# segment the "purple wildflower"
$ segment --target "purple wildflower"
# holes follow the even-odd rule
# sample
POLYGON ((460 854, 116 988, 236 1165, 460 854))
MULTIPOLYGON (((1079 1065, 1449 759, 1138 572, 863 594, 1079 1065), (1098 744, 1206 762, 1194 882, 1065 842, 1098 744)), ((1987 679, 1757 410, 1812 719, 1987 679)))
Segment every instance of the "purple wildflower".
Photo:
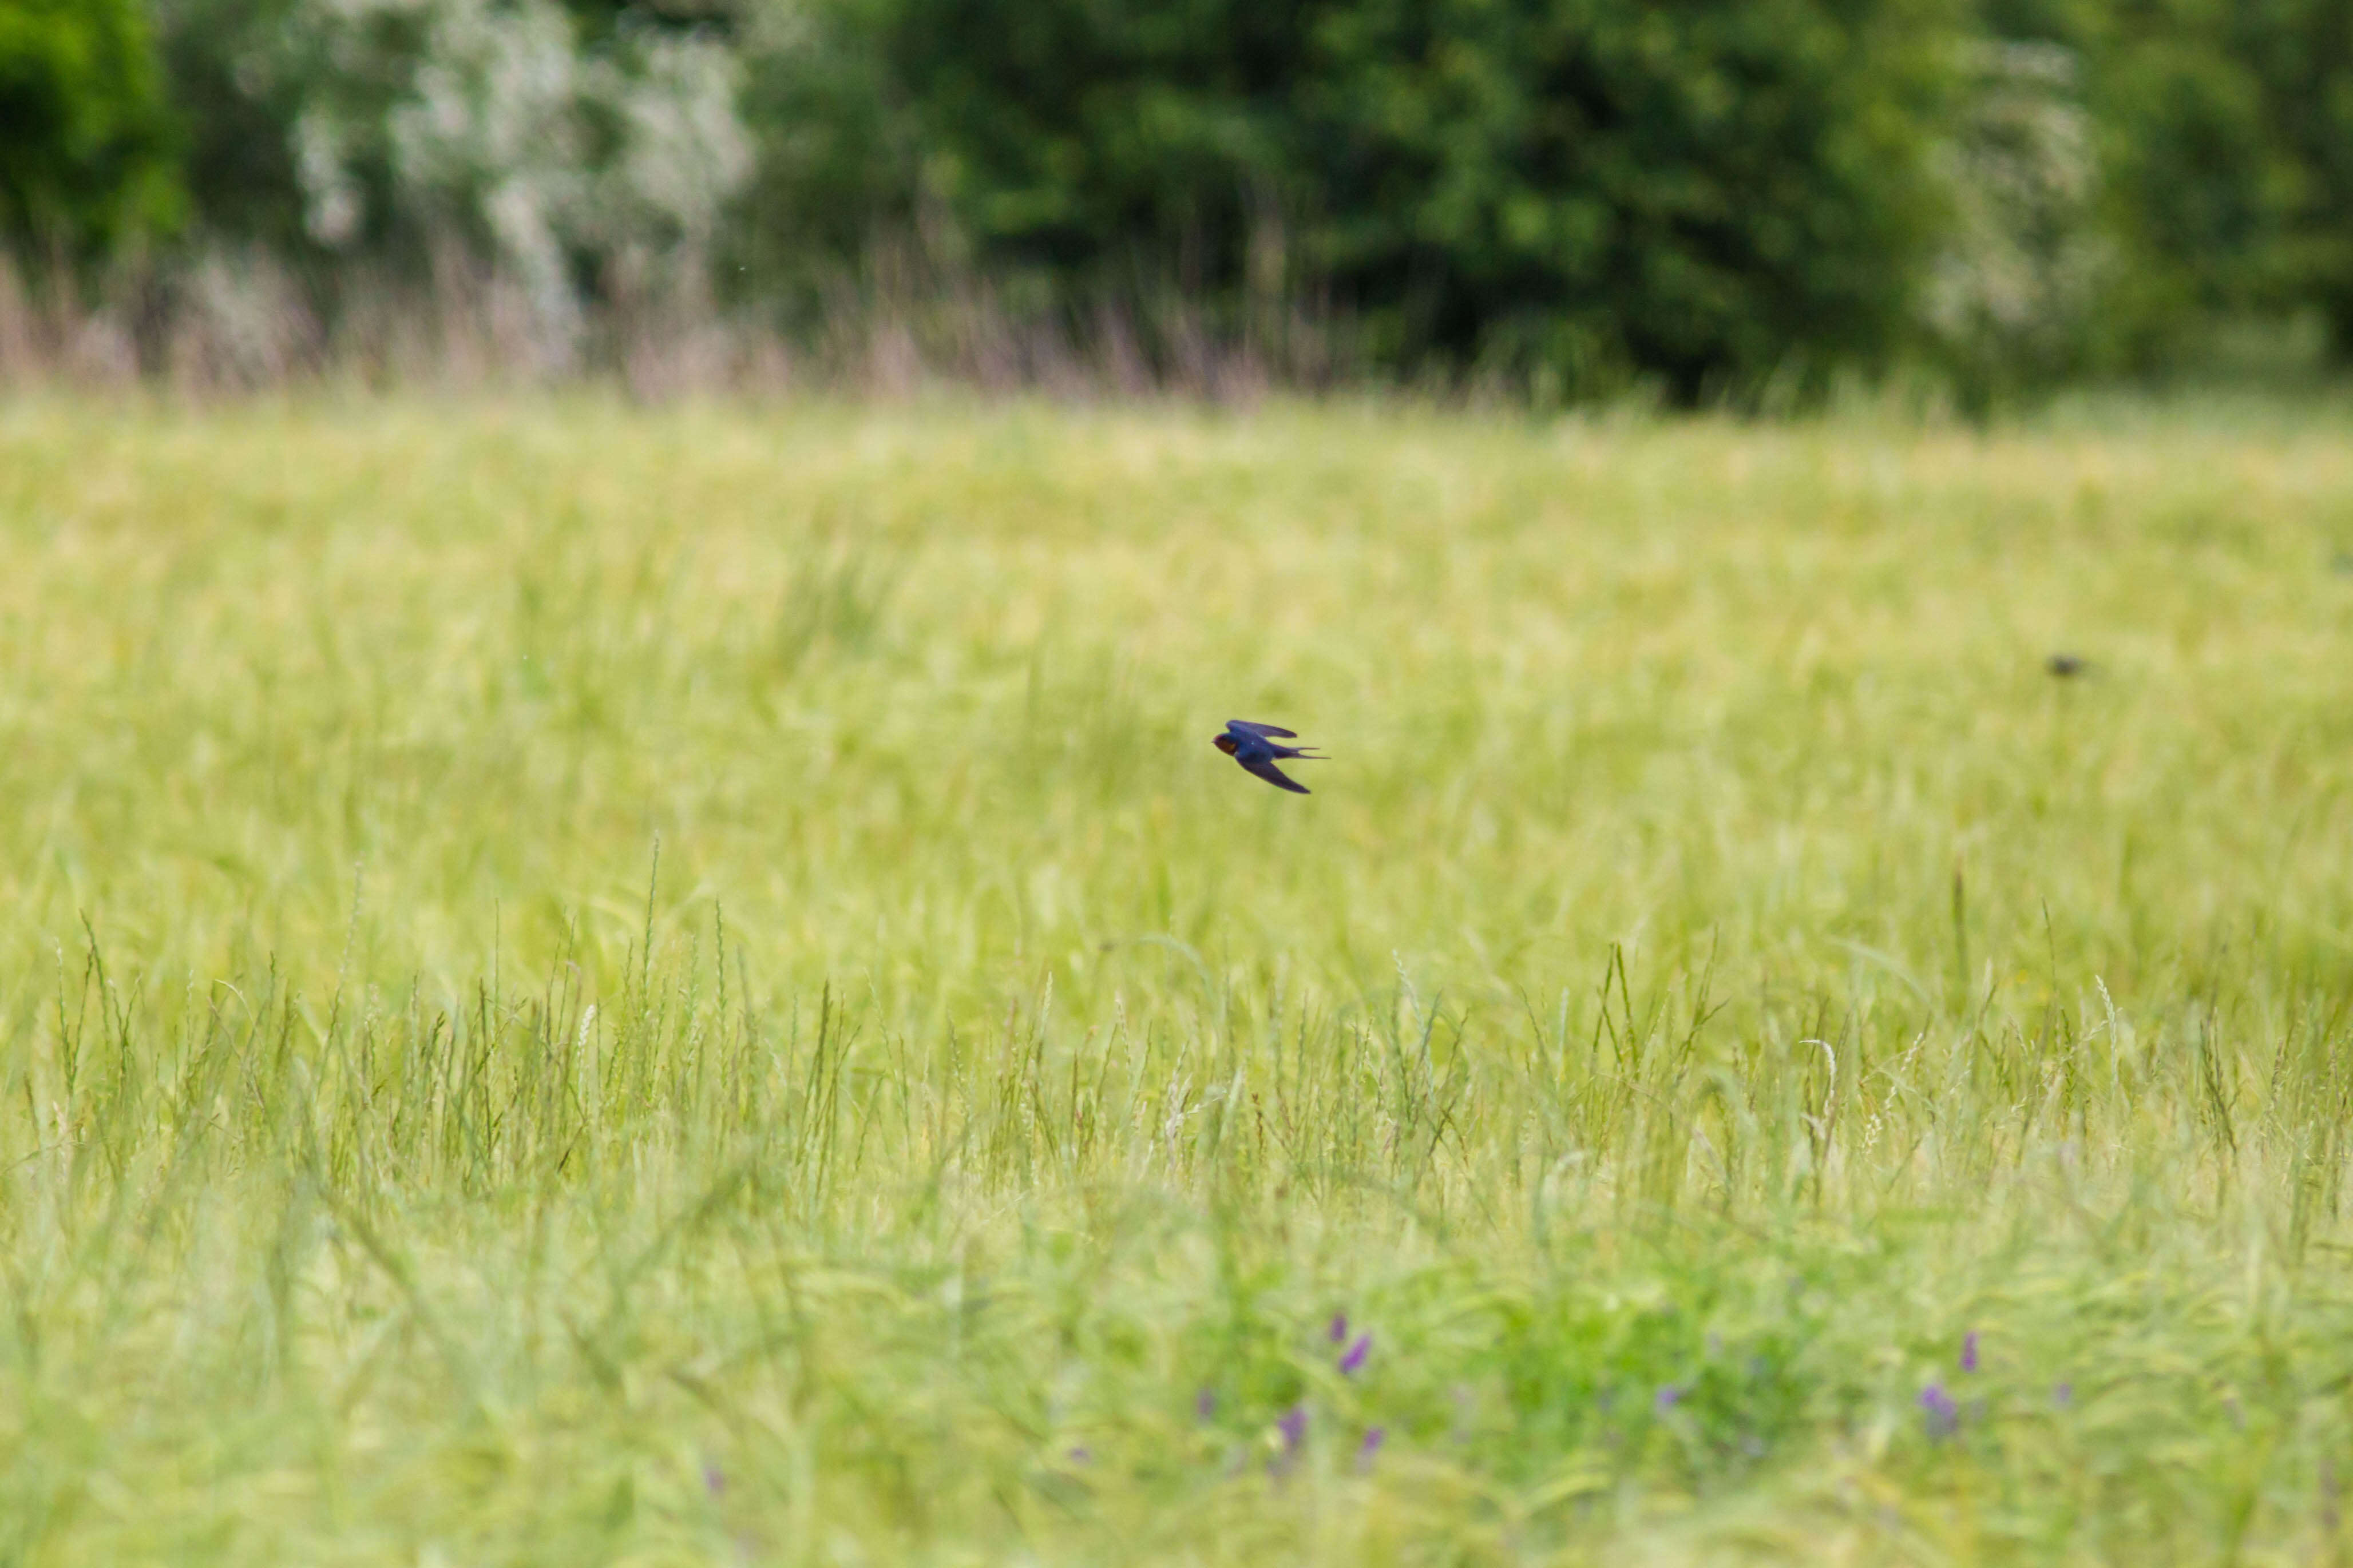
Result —
POLYGON ((1917 1401, 1923 1411, 1927 1432, 1932 1440, 1940 1440, 1952 1435, 1957 1428, 1959 1418, 1958 1411, 1953 1400, 1939 1384, 1932 1383, 1921 1391, 1917 1401))
POLYGON ((1345 1314, 1335 1313, 1329 1323, 1328 1336, 1332 1343, 1339 1343, 1345 1340, 1347 1333, 1347 1320, 1345 1314))
POLYGON ((1206 1422, 1213 1418, 1217 1405, 1216 1397, 1212 1390, 1205 1386, 1198 1392, 1195 1403, 1197 1416, 1200 1421, 1206 1422))
POLYGON ((1075 1446, 1069 1450, 1069 1458, 1071 1462, 1080 1465, 1089 1464, 1092 1459, 1091 1450, 1083 1446, 1075 1446))
POLYGON ((1661 1386, 1657 1391, 1654 1401, 1655 1411, 1662 1415, 1679 1404, 1687 1391, 1679 1384, 1668 1384, 1661 1386))
POLYGON ((1959 1370, 1964 1373, 1975 1373, 1978 1364, 1978 1332, 1970 1330, 1965 1336, 1958 1363, 1959 1370))
POLYGON ((725 1477, 719 1466, 714 1463, 706 1463, 702 1471, 702 1479, 708 1494, 715 1500, 723 1495, 726 1485, 725 1477))
POLYGON ((1372 1341, 1370 1333, 1359 1337, 1349 1347, 1337 1363, 1339 1371, 1345 1375, 1352 1375, 1361 1368, 1369 1355, 1372 1341))
POLYGON ((1270 1477, 1279 1482, 1287 1476, 1296 1460, 1303 1443, 1307 1423, 1307 1416, 1303 1405, 1294 1405, 1279 1418, 1277 1425, 1282 1439, 1282 1450, 1268 1460, 1266 1468, 1270 1477))
POLYGON ((2071 1407, 2073 1399, 2073 1386, 2071 1382, 2062 1382, 2055 1385, 2052 1392, 2052 1399, 2054 1406, 2063 1410, 2071 1407))
POLYGON ((1373 1465, 1376 1456, 1385 1441, 1386 1435, 1385 1428, 1376 1425, 1366 1431, 1359 1447, 1357 1461, 1359 1471, 1369 1471, 1373 1465))

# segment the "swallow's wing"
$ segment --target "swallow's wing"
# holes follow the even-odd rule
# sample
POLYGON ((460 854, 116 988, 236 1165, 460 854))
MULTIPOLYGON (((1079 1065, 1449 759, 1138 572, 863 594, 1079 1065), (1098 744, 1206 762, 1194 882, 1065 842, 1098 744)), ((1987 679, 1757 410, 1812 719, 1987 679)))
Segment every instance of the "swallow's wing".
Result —
POLYGON ((1245 734, 1261 737, 1297 738, 1296 732, 1274 725, 1232 719, 1229 723, 1229 730, 1245 734))
POLYGON ((1282 789, 1304 795, 1313 793, 1284 774, 1271 759, 1250 758, 1237 758, 1241 766, 1253 774, 1282 789))

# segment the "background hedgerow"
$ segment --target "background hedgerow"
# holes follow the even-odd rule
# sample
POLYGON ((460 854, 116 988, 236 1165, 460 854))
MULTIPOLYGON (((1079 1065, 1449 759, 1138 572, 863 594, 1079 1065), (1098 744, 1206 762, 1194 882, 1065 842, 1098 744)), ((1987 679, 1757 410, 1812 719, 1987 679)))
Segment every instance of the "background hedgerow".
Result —
POLYGON ((31 280, 33 325, 0 331, 0 370, 161 374, 197 387, 274 384, 322 373, 546 379, 619 372, 639 395, 805 378, 1232 393, 1346 382, 1506 389, 1540 405, 1628 395, 1779 408, 1860 379, 1936 384, 1975 412, 2092 378, 2305 373, 2342 364, 2353 331, 2353 22, 2336 0, 1529 0, 1473 4, 830 0, 9 0, 0 5, 0 247, 31 280))

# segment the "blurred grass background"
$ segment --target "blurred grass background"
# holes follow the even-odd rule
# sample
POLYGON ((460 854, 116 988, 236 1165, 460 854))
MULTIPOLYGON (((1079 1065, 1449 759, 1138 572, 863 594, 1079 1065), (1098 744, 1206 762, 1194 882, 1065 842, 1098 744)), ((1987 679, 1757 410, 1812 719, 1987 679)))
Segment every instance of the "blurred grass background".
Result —
POLYGON ((552 400, 0 406, 0 1562, 2337 1561, 2353 1409, 2344 1131, 2353 1084, 2353 450, 2341 402, 2073 403, 1986 431, 1932 428, 1863 409, 1781 425, 1272 402, 1253 410, 789 402, 649 411, 590 395, 552 400), (1303 800, 1250 780, 1207 744, 1229 716, 1285 722, 1330 752, 1303 800))

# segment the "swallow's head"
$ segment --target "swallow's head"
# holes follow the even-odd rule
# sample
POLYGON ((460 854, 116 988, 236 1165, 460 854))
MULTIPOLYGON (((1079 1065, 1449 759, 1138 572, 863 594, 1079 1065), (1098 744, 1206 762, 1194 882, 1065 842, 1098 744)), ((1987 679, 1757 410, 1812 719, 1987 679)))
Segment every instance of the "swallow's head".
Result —
POLYGON ((1238 742, 1231 733, 1221 731, 1213 737, 1213 744, 1223 753, 1232 756, 1238 749, 1238 742))

